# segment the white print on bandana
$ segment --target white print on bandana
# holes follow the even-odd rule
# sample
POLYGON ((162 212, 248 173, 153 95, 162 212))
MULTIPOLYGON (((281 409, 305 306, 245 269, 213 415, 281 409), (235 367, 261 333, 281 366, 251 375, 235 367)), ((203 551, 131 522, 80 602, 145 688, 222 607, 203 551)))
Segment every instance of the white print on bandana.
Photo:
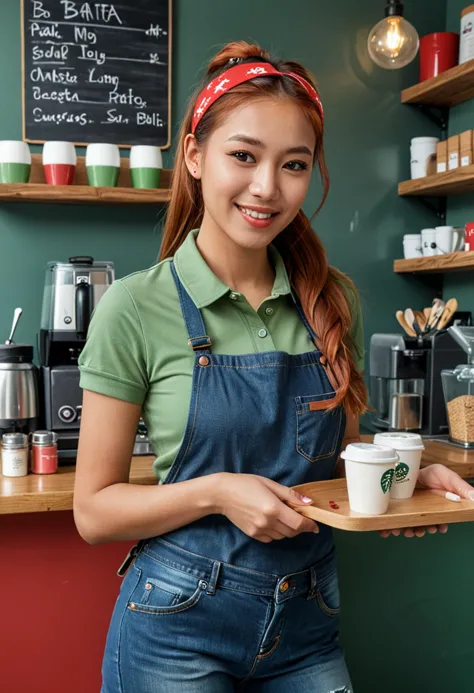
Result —
POLYGON ((248 70, 247 74, 257 74, 255 75, 262 74, 266 74, 267 72, 267 70, 266 69, 262 67, 257 67, 259 68, 253 68, 248 70))
POLYGON ((211 100, 211 96, 207 98, 203 98, 200 104, 195 113, 195 117, 199 117, 200 118, 203 114, 204 113, 207 106, 211 100))
POLYGON ((228 90, 227 89, 225 86, 226 84, 230 83, 230 80, 228 79, 225 79, 221 80, 214 90, 214 94, 216 94, 220 91, 224 92, 228 90))

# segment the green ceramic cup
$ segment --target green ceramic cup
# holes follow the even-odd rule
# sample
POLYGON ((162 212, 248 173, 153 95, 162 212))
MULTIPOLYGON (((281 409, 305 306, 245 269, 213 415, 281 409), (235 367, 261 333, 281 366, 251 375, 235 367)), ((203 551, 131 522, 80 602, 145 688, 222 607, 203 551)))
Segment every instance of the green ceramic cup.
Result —
POLYGON ((28 183, 30 178, 31 166, 30 164, 0 162, 0 183, 28 183))
POLYGON ((28 144, 22 141, 8 140, 0 140, 0 183, 29 183, 31 168, 31 155, 28 144))
POLYGON ((158 188, 161 176, 161 170, 163 166, 161 149, 159 147, 150 145, 135 145, 131 147, 129 161, 132 184, 134 188, 158 188))
POLYGON ((119 167, 102 165, 95 165, 93 166, 86 166, 88 183, 92 186, 116 187, 119 175, 119 167))
POLYGON ((144 168, 130 168, 132 182, 133 188, 158 188, 160 183, 161 173, 161 169, 144 167, 144 168))

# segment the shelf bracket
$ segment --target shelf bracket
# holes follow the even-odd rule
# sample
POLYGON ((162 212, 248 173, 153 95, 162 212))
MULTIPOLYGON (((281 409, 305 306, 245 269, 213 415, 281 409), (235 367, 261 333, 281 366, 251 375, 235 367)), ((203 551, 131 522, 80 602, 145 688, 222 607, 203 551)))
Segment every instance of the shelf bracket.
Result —
POLYGON ((429 106, 425 104, 409 104, 416 107, 421 111, 421 112, 441 129, 442 133, 446 132, 448 127, 449 111, 449 107, 435 107, 429 106))
POLYGON ((417 199, 427 208, 431 211, 435 213, 438 218, 444 223, 446 222, 447 204, 447 197, 417 196, 417 199))

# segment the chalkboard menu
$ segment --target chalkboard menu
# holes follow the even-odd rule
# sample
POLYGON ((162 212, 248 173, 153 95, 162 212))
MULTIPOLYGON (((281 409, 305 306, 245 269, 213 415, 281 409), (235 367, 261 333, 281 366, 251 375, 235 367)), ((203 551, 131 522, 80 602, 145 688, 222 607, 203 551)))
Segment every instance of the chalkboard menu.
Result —
POLYGON ((107 142, 126 147, 136 144, 150 144, 165 148, 170 145, 171 43, 171 0, 133 0, 111 3, 58 0, 22 0, 23 80, 23 139, 29 142, 44 142, 50 140, 64 140, 83 145, 94 142, 107 142))

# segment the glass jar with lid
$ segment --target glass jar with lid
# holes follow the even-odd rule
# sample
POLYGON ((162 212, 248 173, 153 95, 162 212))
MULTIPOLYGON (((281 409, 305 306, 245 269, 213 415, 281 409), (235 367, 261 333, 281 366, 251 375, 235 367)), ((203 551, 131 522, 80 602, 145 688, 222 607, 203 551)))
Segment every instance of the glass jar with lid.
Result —
POLYGON ((474 327, 455 326, 448 329, 448 331, 458 344, 466 351, 468 363, 459 365, 453 369, 448 369, 441 372, 443 390, 446 407, 450 438, 453 442, 466 448, 474 448, 474 327))

